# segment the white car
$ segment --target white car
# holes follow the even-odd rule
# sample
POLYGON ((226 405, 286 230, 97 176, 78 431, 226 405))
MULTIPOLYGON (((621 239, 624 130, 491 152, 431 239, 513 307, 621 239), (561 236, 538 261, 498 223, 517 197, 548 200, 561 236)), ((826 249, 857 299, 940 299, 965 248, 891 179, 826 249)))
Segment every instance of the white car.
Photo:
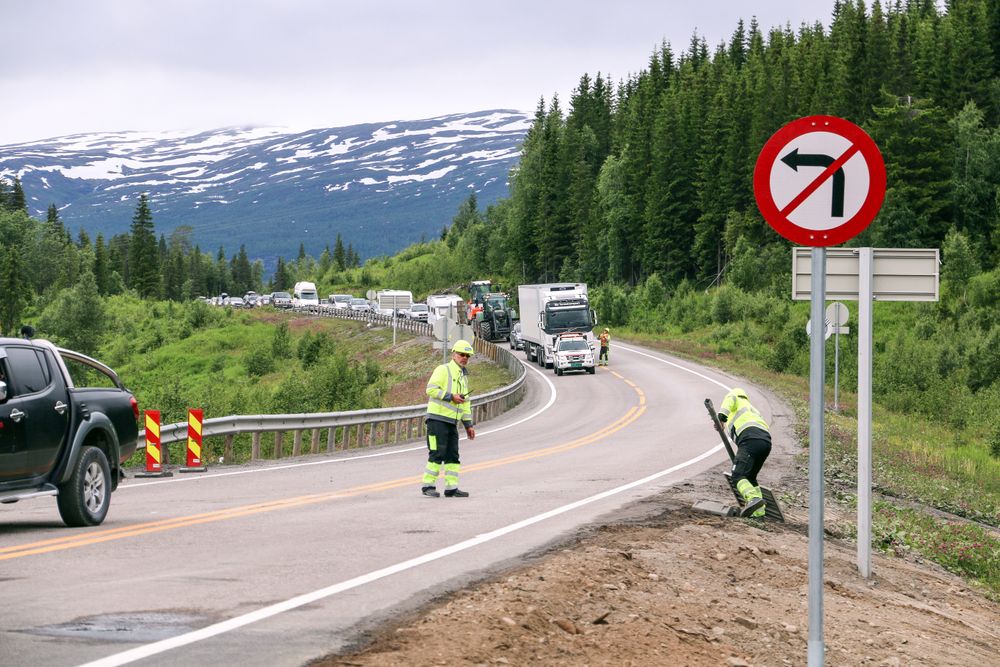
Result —
POLYGON ((557 341, 554 353, 553 367, 555 374, 560 376, 567 371, 585 371, 591 374, 596 372, 594 351, 586 339, 579 335, 567 335, 563 334, 557 341))
POLYGON ((429 317, 429 309, 427 305, 422 303, 414 303, 406 313, 406 317, 412 319, 427 322, 429 317))
POLYGON ((350 302, 350 307, 351 311, 358 312, 372 312, 371 306, 367 300, 362 298, 352 298, 350 302))
POLYGON ((350 309, 350 307, 352 296, 348 294, 333 294, 328 297, 328 301, 332 304, 334 308, 341 309, 350 309))

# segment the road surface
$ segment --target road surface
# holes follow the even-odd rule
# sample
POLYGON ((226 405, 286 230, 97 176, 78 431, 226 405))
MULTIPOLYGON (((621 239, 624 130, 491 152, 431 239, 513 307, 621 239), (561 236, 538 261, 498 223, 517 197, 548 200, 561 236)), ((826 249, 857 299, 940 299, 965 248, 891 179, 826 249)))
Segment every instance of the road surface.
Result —
POLYGON ((152 480, 127 479, 114 495, 106 523, 91 529, 63 528, 53 498, 0 506, 0 661, 5 666, 236 664, 246 667, 302 664, 346 646, 360 632, 386 618, 448 593, 538 550, 599 517, 728 460, 702 406, 705 396, 718 400, 735 382, 721 373, 631 345, 616 344, 611 366, 598 368, 597 374, 556 375, 530 365, 526 398, 518 408, 479 427, 476 441, 461 441, 462 488, 472 493, 468 499, 422 497, 419 484, 427 455, 423 442, 244 466, 212 466, 207 473, 152 480))

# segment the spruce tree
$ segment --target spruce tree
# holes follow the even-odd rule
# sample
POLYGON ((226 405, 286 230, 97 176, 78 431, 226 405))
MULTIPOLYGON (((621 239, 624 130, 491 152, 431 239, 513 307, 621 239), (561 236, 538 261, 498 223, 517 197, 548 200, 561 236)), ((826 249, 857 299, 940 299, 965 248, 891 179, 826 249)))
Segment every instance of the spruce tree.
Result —
POLYGON ((19 177, 15 177, 12 191, 9 200, 8 208, 12 211, 22 211, 27 213, 27 207, 25 194, 19 177))
POLYGON ((334 251, 333 254, 334 264, 338 272, 343 272, 347 267, 345 250, 342 237, 340 233, 338 233, 336 238, 334 251))
POLYGON ((103 235, 99 232, 95 240, 94 251, 93 274, 98 292, 102 295, 107 295, 109 292, 110 269, 107 249, 105 248, 103 235))
POLYGON ((18 248, 12 245, 8 247, 0 246, 0 334, 4 333, 13 334, 20 323, 21 314, 29 301, 31 290, 25 275, 20 253, 18 248))
POLYGON ((159 249, 147 196, 144 192, 141 196, 132 220, 129 248, 129 271, 128 286, 137 291, 142 298, 153 298, 158 296, 160 285, 159 262, 159 249))

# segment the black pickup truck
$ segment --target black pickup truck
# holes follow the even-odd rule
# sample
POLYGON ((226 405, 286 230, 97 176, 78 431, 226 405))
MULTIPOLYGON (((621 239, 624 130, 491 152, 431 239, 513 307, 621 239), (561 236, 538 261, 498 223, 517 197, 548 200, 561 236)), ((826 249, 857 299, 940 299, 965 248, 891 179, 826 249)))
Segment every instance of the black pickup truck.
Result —
POLYGON ((69 526, 93 526, 102 523, 108 511, 111 495, 123 476, 122 465, 137 448, 139 408, 134 395, 125 388, 117 374, 104 364, 83 354, 59 348, 47 341, 10 338, 0 338, 0 504, 41 496, 56 496, 61 517, 69 526))

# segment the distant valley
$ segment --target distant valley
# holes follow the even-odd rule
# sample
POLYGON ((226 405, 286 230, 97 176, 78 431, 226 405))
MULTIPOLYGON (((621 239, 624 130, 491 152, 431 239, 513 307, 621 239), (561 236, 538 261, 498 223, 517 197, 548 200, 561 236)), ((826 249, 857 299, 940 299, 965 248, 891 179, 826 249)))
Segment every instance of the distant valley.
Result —
POLYGON ((504 109, 423 119, 299 131, 277 128, 230 128, 194 133, 171 132, 155 133, 126 132, 81 134, 0 147, 0 177, 21 179, 31 214, 43 220, 50 203, 59 207, 61 219, 74 235, 81 226, 93 237, 102 232, 106 238, 128 231, 140 193, 149 194, 157 233, 168 235, 179 225, 190 225, 203 252, 223 247, 230 257, 245 243, 251 259, 261 258, 271 268, 279 255, 294 259, 302 243, 309 254, 317 257, 327 244, 332 248, 338 232, 364 257, 394 252, 424 237, 435 238, 457 212, 458 205, 474 191, 482 208, 507 194, 508 174, 519 158, 520 147, 532 119, 530 114, 504 109))

